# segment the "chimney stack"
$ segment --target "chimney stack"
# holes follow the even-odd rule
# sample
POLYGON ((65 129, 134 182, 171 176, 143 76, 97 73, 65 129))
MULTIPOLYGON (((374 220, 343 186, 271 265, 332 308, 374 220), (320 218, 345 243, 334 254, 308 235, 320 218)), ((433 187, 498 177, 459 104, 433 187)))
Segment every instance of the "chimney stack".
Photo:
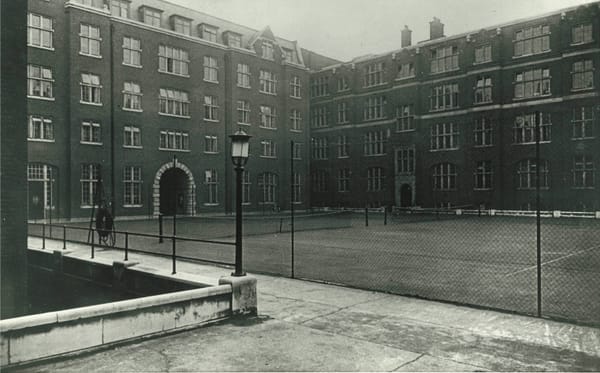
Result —
POLYGON ((411 46, 411 38, 412 30, 409 29, 407 25, 406 24, 404 28, 401 32, 401 47, 404 48, 410 46, 411 46))
POLYGON ((434 20, 430 22, 430 40, 436 39, 439 38, 444 37, 444 25, 440 20, 439 18, 435 17, 432 19, 434 20))

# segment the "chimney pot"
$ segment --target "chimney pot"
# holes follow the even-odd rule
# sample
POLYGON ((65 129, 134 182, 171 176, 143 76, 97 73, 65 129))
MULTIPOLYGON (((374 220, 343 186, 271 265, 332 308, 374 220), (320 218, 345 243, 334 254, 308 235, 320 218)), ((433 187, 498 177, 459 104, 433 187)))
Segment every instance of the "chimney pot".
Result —
POLYGON ((434 20, 430 22, 430 40, 436 39, 439 38, 444 37, 444 25, 440 20, 439 18, 435 17, 432 19, 434 20))
POLYGON ((412 32, 408 27, 406 24, 404 28, 401 32, 401 47, 403 48, 407 47, 411 45, 411 36, 412 32))

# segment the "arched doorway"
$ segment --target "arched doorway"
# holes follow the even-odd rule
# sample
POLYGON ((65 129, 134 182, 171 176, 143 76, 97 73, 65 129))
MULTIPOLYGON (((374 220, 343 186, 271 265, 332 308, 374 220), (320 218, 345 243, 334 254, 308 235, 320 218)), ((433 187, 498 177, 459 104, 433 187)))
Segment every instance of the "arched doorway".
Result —
POLYGON ((180 162, 175 163, 170 162, 163 165, 157 172, 154 180, 153 189, 153 196, 154 208, 153 213, 155 216, 161 213, 167 215, 173 215, 175 212, 180 215, 194 215, 196 210, 196 188, 193 176, 189 168, 180 162))
POLYGON ((186 213, 187 174, 178 168, 171 168, 163 173, 160 180, 160 213, 167 215, 171 215, 176 214, 180 215, 186 213))
POLYGON ((408 207, 412 205, 412 189, 410 185, 408 184, 404 184, 401 186, 400 195, 400 203, 401 207, 408 207))

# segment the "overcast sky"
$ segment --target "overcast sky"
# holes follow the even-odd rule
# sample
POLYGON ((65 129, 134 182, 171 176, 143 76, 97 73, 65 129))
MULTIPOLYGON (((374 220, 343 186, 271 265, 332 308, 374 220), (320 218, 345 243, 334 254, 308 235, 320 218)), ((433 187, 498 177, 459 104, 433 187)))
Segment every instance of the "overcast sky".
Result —
POLYGON ((413 44, 429 38, 429 23, 435 15, 445 24, 445 32, 448 36, 530 16, 534 16, 563 8, 590 2, 590 0, 397 0, 168 0, 191 8, 256 29, 261 29, 269 25, 275 35, 291 40, 298 40, 300 46, 346 62, 355 57, 371 53, 382 53, 400 48, 400 30, 407 24, 413 31, 413 44))

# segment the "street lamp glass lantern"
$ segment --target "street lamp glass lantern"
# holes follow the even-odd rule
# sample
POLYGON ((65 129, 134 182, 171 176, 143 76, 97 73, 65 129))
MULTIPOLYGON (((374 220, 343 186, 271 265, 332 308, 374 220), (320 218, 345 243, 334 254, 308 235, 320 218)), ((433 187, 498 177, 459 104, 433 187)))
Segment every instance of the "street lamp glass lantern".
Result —
POLYGON ((251 136, 245 133, 241 129, 229 136, 231 139, 232 160, 234 164, 239 166, 246 163, 249 155, 249 141, 251 136))

